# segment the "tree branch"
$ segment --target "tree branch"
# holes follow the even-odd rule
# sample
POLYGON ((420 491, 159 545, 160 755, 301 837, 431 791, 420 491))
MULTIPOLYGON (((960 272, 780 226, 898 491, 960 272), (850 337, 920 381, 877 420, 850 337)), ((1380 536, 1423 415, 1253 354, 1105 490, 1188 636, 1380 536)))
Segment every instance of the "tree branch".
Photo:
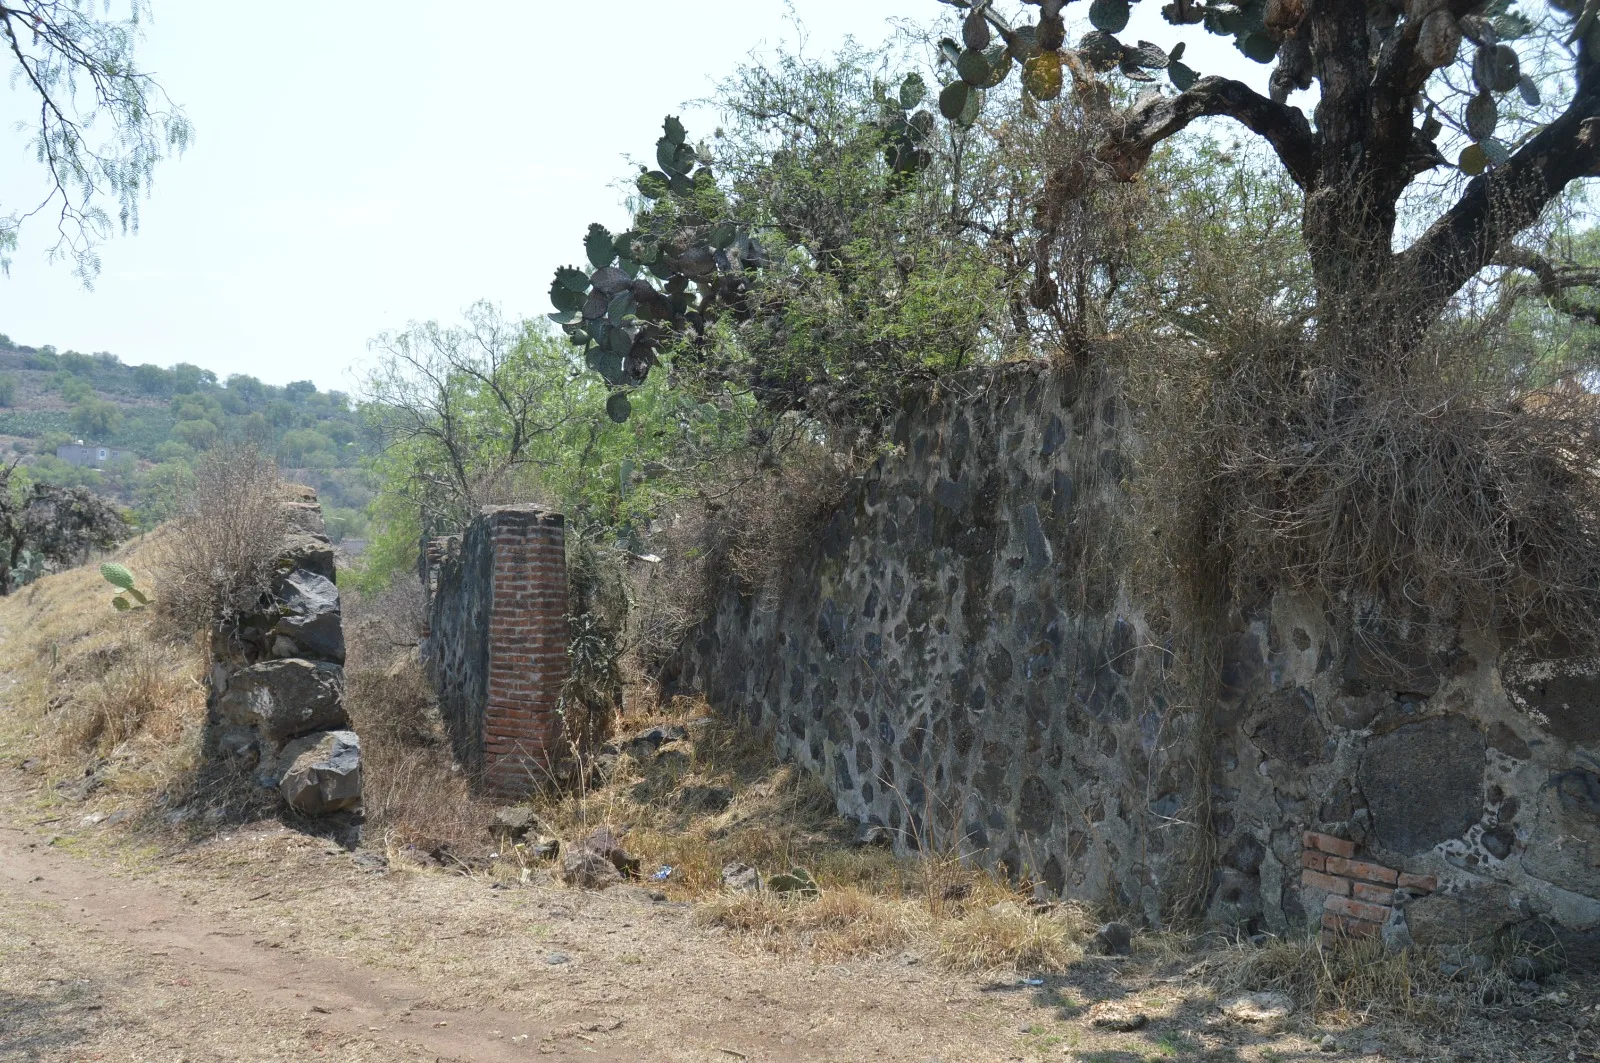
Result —
POLYGON ((1433 320, 1464 283, 1492 262, 1501 248, 1538 218, 1545 207, 1572 181, 1595 173, 1600 161, 1600 91, 1599 87, 1582 90, 1562 115, 1531 138, 1506 163, 1474 178, 1455 205, 1438 218, 1415 244, 1395 258, 1393 275, 1418 293, 1416 311, 1420 319, 1433 320))
POLYGON ((1120 179, 1132 180, 1145 166, 1155 146, 1202 117, 1227 116, 1239 122, 1271 144, 1292 178, 1304 189, 1314 179, 1316 139, 1305 116, 1298 108, 1274 102, 1239 81, 1208 75, 1177 96, 1148 94, 1115 118, 1110 138, 1097 154, 1114 168, 1120 179))
POLYGON ((1537 251, 1519 246, 1509 246, 1498 250, 1491 264, 1524 270, 1532 274, 1536 278, 1538 292, 1552 309, 1581 321, 1600 325, 1600 306, 1586 305, 1570 298, 1567 293, 1570 289, 1579 287, 1600 288, 1600 269, 1574 266, 1559 266, 1537 251))

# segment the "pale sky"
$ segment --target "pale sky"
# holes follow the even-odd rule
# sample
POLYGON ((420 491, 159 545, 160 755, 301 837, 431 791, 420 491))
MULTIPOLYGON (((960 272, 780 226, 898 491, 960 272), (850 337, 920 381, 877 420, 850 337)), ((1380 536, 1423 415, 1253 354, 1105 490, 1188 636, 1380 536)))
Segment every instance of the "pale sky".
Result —
MULTIPOLYGON (((193 120, 197 135, 187 154, 160 167, 137 234, 107 241, 94 291, 84 291, 66 262, 44 260, 53 232, 48 219, 28 223, 8 279, 0 278, 0 330, 19 343, 115 353, 131 364, 193 362, 220 374, 250 373, 274 384, 309 378, 322 387, 352 390, 371 336, 413 320, 454 318, 471 301, 486 297, 510 314, 545 314, 549 279, 556 266, 577 260, 588 222, 626 223, 616 182, 630 173, 625 157, 648 157, 665 113, 684 113, 692 136, 709 134, 713 116, 685 110, 748 55, 798 40, 789 5, 781 0, 469 0, 443 5, 401 0, 329 0, 278 19, 241 0, 153 0, 154 16, 137 55, 193 120)), ((810 55, 826 55, 848 36, 873 44, 889 37, 895 17, 931 22, 948 10, 932 0, 793 0, 810 55)), ((0 88, 0 212, 33 203, 43 186, 16 123, 31 100, 21 90, 0 88)), ((1264 88, 1268 68, 1240 59, 1229 43, 1189 28, 1186 61, 1204 73, 1229 73, 1264 88)), ((1144 0, 1123 39, 1175 43, 1179 31, 1159 20, 1157 0, 1144 0)))

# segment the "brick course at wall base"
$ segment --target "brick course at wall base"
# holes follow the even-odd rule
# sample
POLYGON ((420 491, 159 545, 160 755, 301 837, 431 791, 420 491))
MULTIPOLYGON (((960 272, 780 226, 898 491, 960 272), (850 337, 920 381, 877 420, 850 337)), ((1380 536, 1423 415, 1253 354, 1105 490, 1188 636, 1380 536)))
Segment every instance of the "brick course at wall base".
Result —
POLYGON ((426 571, 431 590, 425 655, 456 755, 487 792, 511 799, 525 796, 556 775, 566 752, 558 701, 568 676, 568 609, 563 516, 531 505, 488 508, 459 536, 429 542, 426 571))
POLYGON ((1411 898, 1432 893, 1437 887, 1436 877, 1409 875, 1377 863, 1354 859, 1358 849, 1354 842, 1328 834, 1305 832, 1303 836, 1301 885, 1304 890, 1325 892, 1320 919, 1322 939, 1329 944, 1338 937, 1373 937, 1381 935, 1383 927, 1393 917, 1397 905, 1411 898))

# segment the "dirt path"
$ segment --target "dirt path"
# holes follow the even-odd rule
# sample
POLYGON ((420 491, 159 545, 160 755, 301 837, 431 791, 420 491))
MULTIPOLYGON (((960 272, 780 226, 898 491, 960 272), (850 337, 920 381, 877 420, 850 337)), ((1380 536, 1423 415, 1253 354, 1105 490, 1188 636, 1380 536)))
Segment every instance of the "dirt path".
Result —
POLYGON ((795 1063, 804 1060, 1000 1061, 1035 1057, 1027 1046, 1055 1010, 1011 982, 999 986, 948 975, 912 957, 835 967, 730 951, 693 924, 688 906, 657 903, 643 890, 499 889, 481 877, 364 869, 350 854, 275 823, 257 824, 152 858, 101 828, 86 827, 49 845, 41 832, 0 823, 0 1060, 438 1060, 607 1059, 795 1063))
POLYGON ((1008 977, 962 977, 912 953, 834 965, 761 953, 694 924, 691 908, 629 886, 596 893, 385 866, 371 850, 355 854, 272 821, 225 828, 208 837, 140 835, 92 822, 81 806, 29 803, 0 767, 0 1063, 279 1061, 606 1060, 795 1063, 1007 1063, 1011 1061, 1264 1063, 1281 1060, 1558 1060, 1595 1058, 1591 1033, 1576 1037, 1571 1021, 1600 1004, 1592 988, 1570 983, 1572 1004, 1536 1017, 1398 1042, 1372 1029, 1340 1028, 1338 1051, 1320 1050, 1321 1032, 1301 1015, 1272 1029, 1223 1021, 1213 995, 1184 972, 1190 958, 1129 964, 1088 958, 1035 986, 1008 977), (1094 1021, 1107 1015, 1143 1015, 1138 1027, 1119 1033, 1094 1021), (1519 1046, 1509 1054, 1487 1042, 1503 1040, 1519 1046))
POLYGON ((344 1059, 457 1059, 492 1062, 528 1059, 530 1043, 554 1058, 621 1059, 623 1054, 583 1045, 581 1049, 553 1045, 547 1035, 558 1030, 574 1036, 585 1024, 603 1026, 604 1020, 573 1014, 565 1024, 533 1023, 525 1015, 492 1009, 475 1012, 448 1011, 429 1005, 426 988, 386 972, 379 977, 318 956, 292 956, 252 938, 248 925, 176 901, 171 893, 112 877, 82 860, 44 848, 14 828, 0 826, 0 921, 19 956, 7 956, 7 975, 0 978, 0 1060, 62 1050, 71 1058, 141 1058, 147 1050, 175 1052, 199 1047, 181 1018, 174 1029, 160 1013, 170 1010, 179 1016, 220 1012, 203 1036, 208 1048, 241 1058, 264 1058, 268 1042, 297 1041, 313 1056, 336 1047, 344 1059), (60 971, 41 980, 57 992, 34 993, 5 984, 36 965, 60 971), (128 1025, 150 1027, 152 1018, 161 1018, 147 1043, 127 1044, 128 1025), (61 978, 80 971, 89 977, 61 978))

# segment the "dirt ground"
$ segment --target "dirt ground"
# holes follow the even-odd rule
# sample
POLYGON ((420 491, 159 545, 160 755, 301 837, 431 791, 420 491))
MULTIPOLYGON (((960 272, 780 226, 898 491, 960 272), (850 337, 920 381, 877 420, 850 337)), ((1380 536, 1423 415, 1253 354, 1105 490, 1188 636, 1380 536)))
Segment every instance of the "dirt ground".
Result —
POLYGON ((1274 1061, 1318 1059, 1597 1059, 1593 1034, 1574 1025, 1600 998, 1592 984, 1566 981, 1566 1000, 1427 1036, 1363 1028, 1321 1029, 1300 1017, 1251 1022, 1227 1016, 1181 955, 1085 959, 1033 986, 1011 976, 955 976, 915 953, 838 965, 775 957, 695 923, 692 908, 637 886, 592 893, 560 888, 535 875, 525 886, 473 875, 389 867, 373 849, 351 850, 270 820, 192 840, 135 834, 124 825, 84 822, 83 807, 38 799, 12 764, 0 765, 0 1061, 425 1060, 613 1059, 679 1061, 930 1061, 1071 1060, 1110 1063, 1175 1060, 1274 1061))

